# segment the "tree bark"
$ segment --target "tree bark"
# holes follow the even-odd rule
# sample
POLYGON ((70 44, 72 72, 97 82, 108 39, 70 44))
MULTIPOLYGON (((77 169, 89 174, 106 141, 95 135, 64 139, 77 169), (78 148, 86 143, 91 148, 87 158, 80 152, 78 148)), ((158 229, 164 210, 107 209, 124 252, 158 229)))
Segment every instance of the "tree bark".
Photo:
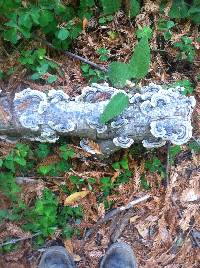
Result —
POLYGON ((136 141, 142 141, 143 145, 148 148, 158 147, 164 145, 166 141, 170 141, 174 144, 180 145, 187 142, 192 136, 191 116, 195 101, 194 97, 186 97, 181 94, 182 88, 178 87, 167 90, 158 85, 151 84, 140 89, 131 89, 129 93, 110 87, 106 84, 93 84, 83 89, 82 95, 72 99, 61 90, 51 90, 47 93, 42 92, 28 88, 16 94, 13 99, 0 95, 0 137, 8 139, 16 138, 20 138, 44 142, 56 142, 60 136, 77 136, 82 138, 80 145, 87 151, 91 153, 96 153, 90 146, 87 139, 91 139, 98 143, 101 149, 103 154, 109 154, 121 148, 128 148, 136 141), (112 96, 121 91, 129 96, 129 106, 122 114, 116 117, 107 124, 100 124, 100 116, 112 97, 112 96))

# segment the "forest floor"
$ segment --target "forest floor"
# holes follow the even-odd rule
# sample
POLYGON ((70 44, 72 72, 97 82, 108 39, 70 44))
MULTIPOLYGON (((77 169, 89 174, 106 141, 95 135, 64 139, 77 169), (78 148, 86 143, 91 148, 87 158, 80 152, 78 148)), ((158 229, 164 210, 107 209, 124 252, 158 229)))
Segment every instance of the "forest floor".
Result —
MULTIPOLYGON (((13 268, 36 267, 44 248, 53 245, 63 245, 69 250, 76 260, 78 268, 88 267, 93 268, 97 267, 108 246, 115 241, 125 241, 132 247, 137 258, 139 267, 152 268, 160 267, 175 268, 198 268, 200 261, 200 212, 199 208, 200 194, 200 155, 189 149, 187 145, 181 146, 181 151, 176 155, 172 164, 167 166, 167 160, 169 148, 165 146, 157 150, 141 152, 132 154, 127 150, 122 150, 114 154, 108 159, 103 160, 95 159, 83 151, 78 145, 77 140, 72 140, 71 147, 75 150, 76 156, 72 161, 72 173, 84 179, 91 178, 98 180, 102 177, 110 176, 114 181, 119 174, 110 165, 127 156, 129 169, 133 175, 128 183, 120 185, 117 190, 108 196, 108 201, 115 201, 114 208, 126 205, 133 200, 148 194, 150 198, 120 213, 103 223, 98 221, 104 218, 107 212, 102 204, 97 205, 98 189, 81 200, 84 210, 84 217, 79 226, 83 238, 74 237, 70 240, 61 240, 58 232, 51 236, 39 250, 33 248, 30 239, 23 240, 17 250, 2 255, 0 262, 0 268, 13 268), (145 161, 156 156, 167 169, 168 180, 158 171, 152 172, 145 169, 145 161), (141 186, 141 178, 144 174, 149 190, 141 186), (92 230, 90 236, 86 230, 92 230)), ((192 82, 195 88, 193 92, 197 102, 193 116, 194 137, 200 137, 200 85, 197 79, 199 72, 199 62, 200 58, 199 43, 193 43, 197 51, 196 61, 190 63, 186 60, 177 60, 177 50, 172 46, 172 42, 176 42, 182 36, 186 35, 194 40, 198 35, 198 27, 187 21, 183 21, 174 28, 172 41, 166 42, 157 27, 159 15, 155 5, 145 5, 141 12, 136 18, 134 24, 121 12, 116 13, 113 21, 104 26, 98 26, 96 18, 84 25, 84 30, 72 47, 72 52, 82 56, 98 64, 106 67, 109 61, 118 60, 127 62, 130 58, 136 42, 134 33, 138 26, 151 26, 154 30, 151 42, 151 67, 148 76, 140 82, 140 85, 147 85, 151 82, 158 84, 174 83, 178 80, 188 79, 192 82), (110 51, 109 60, 103 63, 99 60, 99 56, 95 51, 103 46, 110 51), (117 33, 116 37, 111 37, 109 33, 117 33)), ((81 89, 89 83, 83 75, 80 62, 69 58, 60 53, 49 50, 49 57, 58 63, 64 71, 65 77, 59 79, 52 85, 41 85, 30 80, 21 66, 17 70, 4 85, 10 93, 28 86, 34 89, 43 91, 53 88, 60 88, 71 96, 75 96, 81 93, 81 89)), ((23 185, 22 197, 29 203, 44 187, 48 187, 54 191, 58 191, 58 185, 68 180, 69 173, 59 180, 39 179, 32 184, 23 185)), ((6 237, 15 236, 23 239, 28 234, 21 230, 19 222, 12 223, 6 223, 6 231, 1 233, 0 240, 4 241, 6 237)), ((4 61, 4 68, 11 67, 17 65, 15 61, 16 55, 14 54, 4 61)), ((0 152, 8 150, 9 144, 1 142, 0 152)), ((9 204, 3 195, 1 200, 5 199, 4 208, 9 204)))

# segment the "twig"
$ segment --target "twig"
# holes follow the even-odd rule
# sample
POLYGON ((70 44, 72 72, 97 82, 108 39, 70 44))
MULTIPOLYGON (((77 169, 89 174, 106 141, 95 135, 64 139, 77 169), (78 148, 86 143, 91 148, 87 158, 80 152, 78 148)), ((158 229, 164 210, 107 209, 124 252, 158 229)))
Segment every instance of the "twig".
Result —
POLYGON ((33 178, 27 177, 16 177, 16 183, 21 184, 36 183, 40 182, 38 181, 40 180, 36 180, 34 176, 33 178))
POLYGON ((121 212, 129 209, 136 205, 149 199, 152 196, 149 194, 146 195, 138 198, 130 202, 125 206, 120 207, 113 210, 107 213, 104 218, 99 220, 90 230, 88 230, 84 237, 84 239, 86 239, 91 236, 98 226, 109 221, 115 216, 119 213, 121 212))
MULTIPOLYGON (((99 70, 103 72, 107 72, 108 71, 107 68, 106 68, 95 63, 81 56, 80 56, 68 51, 61 50, 64 54, 70 57, 83 62, 93 67, 94 68, 99 70)), ((45 44, 49 47, 59 51, 61 51, 49 42, 45 40, 38 37, 35 37, 33 38, 45 44)))
POLYGON ((21 238, 15 239, 11 239, 11 240, 0 244, 0 248, 1 247, 11 244, 16 244, 18 242, 23 241, 29 239, 31 239, 40 235, 42 233, 40 232, 37 233, 32 235, 33 236, 21 238))

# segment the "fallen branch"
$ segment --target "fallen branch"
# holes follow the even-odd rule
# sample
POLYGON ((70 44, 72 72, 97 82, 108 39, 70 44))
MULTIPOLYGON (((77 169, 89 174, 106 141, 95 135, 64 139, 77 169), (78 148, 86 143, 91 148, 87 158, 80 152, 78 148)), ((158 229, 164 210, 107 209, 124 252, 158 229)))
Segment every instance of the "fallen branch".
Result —
POLYGON ((86 239, 90 237, 94 232, 98 226, 107 222, 111 220, 112 220, 112 218, 123 211, 127 210, 140 203, 148 200, 151 196, 152 195, 148 194, 147 195, 140 197, 130 202, 126 205, 115 209, 107 213, 104 218, 99 220, 91 229, 87 231, 84 237, 84 239, 86 239))
POLYGON ((80 56, 68 51, 61 50, 57 48, 49 42, 45 40, 38 37, 35 37, 33 38, 43 43, 49 47, 54 49, 60 51, 67 56, 68 56, 75 59, 76 60, 82 61, 83 62, 89 65, 94 68, 99 70, 103 72, 107 72, 108 71, 107 68, 106 68, 95 63, 81 56, 80 56))
POLYGON ((154 148, 162 146, 168 141, 178 145, 185 143, 192 137, 191 117, 195 101, 194 97, 187 97, 182 95, 180 87, 164 90, 161 86, 153 84, 141 88, 139 93, 133 88, 130 95, 123 91, 110 87, 106 84, 101 85, 97 84, 93 84, 83 89, 83 94, 71 100, 67 94, 60 90, 52 90, 45 94, 44 92, 33 90, 29 88, 15 94, 14 100, 4 96, 0 97, 0 138, 7 139, 20 138, 43 142, 56 142, 60 136, 77 136, 82 138, 80 144, 83 149, 91 154, 97 154, 95 148, 92 148, 92 143, 101 152, 108 155, 122 148, 129 148, 136 141, 142 141, 144 147, 149 148, 154 148), (107 123, 103 124, 100 119, 103 112, 110 101, 119 92, 127 95, 129 99, 129 105, 120 115, 115 117, 107 123))
POLYGON ((40 232, 37 233, 32 235, 33 236, 28 237, 13 239, 11 239, 11 240, 0 244, 0 247, 6 246, 12 244, 17 244, 15 243, 20 242, 26 240, 31 239, 40 235, 42 233, 40 232))

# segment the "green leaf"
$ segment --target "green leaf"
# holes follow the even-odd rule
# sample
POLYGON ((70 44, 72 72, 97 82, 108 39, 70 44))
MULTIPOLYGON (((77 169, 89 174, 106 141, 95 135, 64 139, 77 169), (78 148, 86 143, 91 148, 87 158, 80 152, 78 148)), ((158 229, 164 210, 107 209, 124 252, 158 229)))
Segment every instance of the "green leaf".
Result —
POLYGON ((49 23, 54 21, 54 17, 52 12, 48 10, 41 10, 39 19, 39 23, 41 27, 45 27, 49 25, 49 23))
POLYGON ((43 158, 47 157, 50 152, 49 144, 42 143, 38 145, 38 147, 35 152, 38 158, 42 159, 43 158))
POLYGON ((190 18, 194 23, 199 24, 200 24, 200 2, 196 4, 198 6, 192 6, 189 10, 188 15, 189 13, 190 18))
POLYGON ((195 152, 195 153, 199 153, 200 155, 200 143, 196 141, 192 142, 191 141, 188 145, 188 146, 190 149, 191 150, 195 152))
POLYGON ((41 78, 41 74, 37 73, 35 73, 31 75, 31 79, 33 80, 37 80, 37 79, 41 78))
POLYGON ((93 7, 95 4, 94 0, 80 0, 80 8, 83 9, 89 7, 93 7))
POLYGON ((174 160, 177 154, 181 152, 181 146, 177 145, 175 146, 171 146, 169 152, 170 163, 173 164, 174 162, 174 160))
POLYGON ((121 3, 123 1, 119 0, 100 0, 102 5, 104 14, 112 14, 116 12, 120 9, 121 3))
POLYGON ((59 30, 57 34, 58 39, 62 40, 63 41, 68 38, 69 34, 69 31, 65 28, 63 28, 59 30))
POLYGON ((17 29, 16 28, 12 28, 12 29, 5 30, 3 34, 5 40, 9 41, 14 44, 16 44, 20 38, 17 33, 17 29))
POLYGON ((130 0, 130 17, 131 19, 136 17, 140 10, 140 4, 138 0, 130 0))
POLYGON ((35 24, 39 24, 40 13, 40 9, 37 7, 32 7, 30 11, 30 15, 32 19, 32 20, 35 24))
POLYGON ((171 8, 169 12, 169 17, 172 18, 180 19, 181 18, 186 18, 188 15, 188 7, 184 0, 173 0, 173 2, 171 8))
POLYGON ((70 158, 74 157, 75 153, 73 149, 66 148, 68 147, 65 145, 63 145, 59 147, 60 153, 59 152, 60 157, 61 157, 66 160, 68 160, 70 158))
POLYGON ((32 20, 30 14, 28 13, 21 12, 19 15, 18 23, 20 27, 21 26, 22 26, 28 29, 30 29, 32 26, 32 20))
POLYGON ((131 79, 132 77, 132 71, 129 65, 129 64, 124 63, 120 62, 113 62, 109 65, 108 74, 109 80, 110 80, 113 85, 113 86, 121 88, 125 86, 126 85, 126 81, 131 79))
POLYGON ((26 164, 26 160, 24 158, 17 156, 15 156, 14 159, 15 162, 22 166, 25 166, 26 164))
POLYGON ((136 32, 137 39, 138 38, 140 38, 147 37, 145 38, 150 39, 152 36, 152 29, 150 27, 146 26, 142 27, 144 28, 139 28, 136 32))
POLYGON ((106 123, 110 120, 119 115, 128 107, 129 101, 129 97, 125 94, 123 92, 119 92, 112 97, 107 105, 104 110, 100 117, 100 119, 101 123, 105 124, 106 123))
POLYGON ((54 165, 50 165, 46 166, 41 166, 38 168, 38 172, 43 175, 46 175, 47 174, 52 170, 53 166, 54 165))
POLYGON ((49 65, 48 63, 42 63, 40 67, 39 65, 36 69, 39 74, 42 75, 46 73, 48 71, 49 65))
POLYGON ((147 74, 149 69, 150 63, 150 48, 149 46, 147 37, 143 37, 138 43, 135 48, 133 55, 130 61, 131 69, 132 73, 132 77, 139 79, 144 78, 147 74))
POLYGON ((4 77, 4 73, 0 68, 0 79, 3 79, 4 77))
POLYGON ((0 157, 0 167, 2 167, 3 163, 3 161, 0 157))
POLYGON ((52 83, 56 81, 57 79, 57 75, 52 75, 48 77, 47 82, 51 84, 52 83))

